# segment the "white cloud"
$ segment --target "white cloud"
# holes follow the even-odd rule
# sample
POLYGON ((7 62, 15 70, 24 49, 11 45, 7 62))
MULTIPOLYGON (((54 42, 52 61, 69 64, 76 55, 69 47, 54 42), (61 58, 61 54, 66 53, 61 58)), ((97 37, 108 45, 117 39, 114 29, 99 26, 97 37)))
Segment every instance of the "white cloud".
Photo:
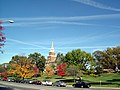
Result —
POLYGON ((96 2, 92 0, 73 0, 73 1, 85 4, 91 6, 102 9, 110 10, 115 11, 120 11, 120 9, 114 8, 110 6, 105 5, 101 3, 96 2))

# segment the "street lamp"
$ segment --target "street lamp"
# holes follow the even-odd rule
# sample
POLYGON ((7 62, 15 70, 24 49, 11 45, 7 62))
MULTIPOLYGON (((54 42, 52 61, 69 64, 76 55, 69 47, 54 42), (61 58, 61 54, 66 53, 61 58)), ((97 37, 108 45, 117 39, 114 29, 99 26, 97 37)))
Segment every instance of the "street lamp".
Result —
POLYGON ((12 20, 6 20, 6 22, 13 23, 15 22, 12 20))
MULTIPOLYGON (((0 50, 3 45, 4 46, 5 41, 6 37, 4 35, 2 31, 4 29, 2 25, 1 24, 6 22, 13 23, 15 22, 12 20, 0 20, 0 50)), ((3 51, 1 49, 0 52, 3 53, 3 51)))
POLYGON ((0 20, 0 24, 1 24, 6 22, 13 23, 15 22, 12 20, 0 20))

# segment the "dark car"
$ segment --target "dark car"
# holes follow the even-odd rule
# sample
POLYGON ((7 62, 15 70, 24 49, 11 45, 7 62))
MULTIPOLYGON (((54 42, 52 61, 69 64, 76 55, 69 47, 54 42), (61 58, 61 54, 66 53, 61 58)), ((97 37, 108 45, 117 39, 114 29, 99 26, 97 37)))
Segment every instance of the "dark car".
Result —
POLYGON ((37 80, 35 81, 34 81, 30 84, 41 85, 42 83, 42 82, 37 80))
POLYGON ((66 87, 66 84, 62 81, 55 81, 57 82, 53 83, 53 86, 64 87, 66 87))
POLYGON ((77 81, 76 83, 71 86, 75 87, 84 88, 89 88, 91 86, 90 83, 89 83, 82 81, 77 81))

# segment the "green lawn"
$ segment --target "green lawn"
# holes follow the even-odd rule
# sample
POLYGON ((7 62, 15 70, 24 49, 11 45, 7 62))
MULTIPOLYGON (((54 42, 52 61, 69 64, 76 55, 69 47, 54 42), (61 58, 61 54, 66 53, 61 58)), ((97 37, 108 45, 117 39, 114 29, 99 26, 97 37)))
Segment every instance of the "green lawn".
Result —
POLYGON ((101 76, 95 76, 97 77, 89 76, 87 75, 83 77, 83 80, 94 83, 93 85, 96 86, 102 86, 115 87, 120 87, 120 74, 111 74, 103 73, 105 74, 101 74, 101 76))
MULTIPOLYGON (((109 74, 105 73, 103 74, 99 75, 101 76, 98 76, 94 77, 96 76, 87 75, 83 75, 83 81, 86 81, 92 83, 92 86, 97 86, 98 87, 99 86, 104 87, 102 86, 107 87, 120 87, 120 74, 109 74)), ((57 76, 55 76, 50 79, 48 80, 52 80, 50 81, 54 82, 58 80, 62 80, 65 81, 68 85, 72 85, 74 82, 74 81, 73 77, 67 77, 69 76, 65 77, 62 77, 64 78, 57 76)), ((42 81, 43 80, 46 78, 42 77, 38 77, 37 79, 42 81)), ((77 78, 76 79, 77 81, 77 78)))
POLYGON ((101 74, 101 76, 97 76, 95 77, 86 75, 82 78, 86 81, 93 82, 101 82, 99 81, 104 82, 111 82, 115 83, 113 82, 120 84, 120 74, 110 74, 104 73, 106 74, 101 74))

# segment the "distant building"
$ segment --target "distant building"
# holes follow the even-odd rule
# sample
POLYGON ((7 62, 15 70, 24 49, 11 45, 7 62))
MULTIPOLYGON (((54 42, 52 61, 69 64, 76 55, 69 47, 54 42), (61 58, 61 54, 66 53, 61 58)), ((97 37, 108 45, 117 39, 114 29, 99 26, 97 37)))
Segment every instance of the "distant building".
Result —
POLYGON ((56 59, 56 54, 54 50, 54 44, 53 41, 50 49, 49 54, 46 61, 46 65, 50 64, 54 64, 56 59))

